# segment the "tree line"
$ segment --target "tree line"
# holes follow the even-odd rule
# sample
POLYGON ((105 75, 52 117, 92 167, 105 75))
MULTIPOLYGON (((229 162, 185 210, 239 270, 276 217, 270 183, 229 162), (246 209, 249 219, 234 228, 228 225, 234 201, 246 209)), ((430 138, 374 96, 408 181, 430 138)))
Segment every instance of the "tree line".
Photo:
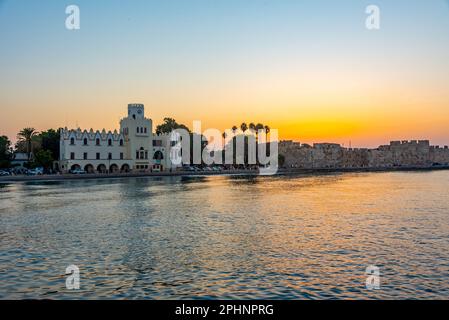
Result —
POLYGON ((45 169, 50 169, 53 162, 58 160, 59 156, 59 143, 60 137, 59 130, 51 129, 40 132, 33 128, 23 128, 17 135, 17 142, 13 147, 10 139, 6 136, 0 136, 0 168, 10 168, 14 153, 25 153, 27 156, 27 161, 24 165, 28 168, 41 167, 45 169))
MULTIPOLYGON (((0 168, 10 168, 14 153, 26 153, 28 161, 25 166, 29 168, 40 167, 47 169, 51 168, 53 162, 59 160, 59 145, 60 135, 59 130, 51 129, 39 132, 33 128, 23 128, 17 135, 17 142, 13 147, 11 142, 7 136, 0 136, 0 168)), ((270 127, 261 123, 256 124, 252 122, 248 124, 244 122, 237 126, 232 126, 232 130, 235 135, 241 134, 245 134, 248 130, 255 134, 256 140, 261 129, 267 135, 270 131, 270 127)), ((176 129, 186 129, 192 137, 194 135, 186 125, 178 123, 175 119, 166 117, 162 124, 158 125, 154 131, 159 134, 169 133, 176 129)), ((247 158, 247 147, 248 139, 245 137, 245 162, 247 158)), ((208 141, 202 141, 202 150, 206 147, 208 141)), ((235 136, 231 142, 235 144, 236 139, 235 136)), ((226 133, 222 134, 224 140, 226 137, 226 133)))
MULTIPOLYGON (((260 131, 268 135, 270 132, 270 127, 261 123, 256 124, 252 122, 248 124, 246 122, 242 122, 239 126, 233 125, 231 129, 234 136, 231 141, 228 141, 228 145, 232 143, 234 152, 233 157, 233 163, 237 165, 236 152, 236 146, 237 136, 242 134, 246 136, 244 136, 244 151, 243 160, 246 165, 248 162, 248 149, 249 138, 246 134, 249 130, 255 137, 256 141, 258 140, 260 131)), ((164 122, 156 127, 156 134, 167 134, 171 132, 176 129, 184 129, 188 131, 191 137, 194 135, 186 125, 177 123, 175 119, 171 118, 164 118, 164 122)), ((190 146, 190 151, 191 163, 193 163, 193 139, 191 139, 190 146)), ((282 165, 284 162, 284 156, 279 155, 279 163, 282 165)), ((202 145, 201 151, 205 148, 208 142, 202 140, 202 145)), ((256 144, 256 162, 259 163, 257 149, 259 144, 256 144)), ((268 142, 266 149, 268 155, 270 152, 270 145, 268 142)), ((224 131, 222 134, 223 139, 226 141, 226 134, 224 131)), ((222 160, 225 164, 225 153, 222 154, 223 159, 222 160)), ((228 147, 227 145, 223 145, 224 149, 228 147)))

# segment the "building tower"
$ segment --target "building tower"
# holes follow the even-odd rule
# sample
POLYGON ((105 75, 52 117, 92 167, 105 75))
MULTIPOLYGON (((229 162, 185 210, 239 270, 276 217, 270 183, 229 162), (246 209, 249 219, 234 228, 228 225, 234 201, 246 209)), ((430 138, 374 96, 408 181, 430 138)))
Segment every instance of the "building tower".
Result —
POLYGON ((134 164, 133 170, 144 170, 150 168, 150 160, 151 158, 149 149, 152 144, 152 120, 145 117, 144 108, 144 104, 128 104, 128 116, 120 121, 120 129, 125 138, 126 151, 128 159, 132 159, 134 164))

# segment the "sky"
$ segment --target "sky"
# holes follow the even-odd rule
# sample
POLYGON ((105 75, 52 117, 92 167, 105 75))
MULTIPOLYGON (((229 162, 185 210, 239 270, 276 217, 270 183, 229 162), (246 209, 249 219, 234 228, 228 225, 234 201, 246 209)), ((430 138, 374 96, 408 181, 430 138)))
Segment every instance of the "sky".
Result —
POLYGON ((39 130, 62 127, 94 129, 118 129, 120 119, 126 115, 127 103, 144 103, 147 116, 156 124, 161 123, 164 117, 172 117, 190 127, 194 120, 201 120, 203 129, 216 128, 223 130, 244 122, 260 122, 278 130, 281 139, 290 139, 306 143, 321 142, 335 142, 356 147, 375 147, 393 140, 430 139, 433 144, 449 145, 449 0, 340 0, 128 0, 43 0, 37 1, 15 0, 0 0, 0 135, 8 135, 13 142, 22 127, 33 127, 39 130), (80 30, 69 30, 65 28, 66 7, 73 4, 80 8, 80 30), (365 8, 372 3, 380 8, 380 30, 367 30, 365 8))

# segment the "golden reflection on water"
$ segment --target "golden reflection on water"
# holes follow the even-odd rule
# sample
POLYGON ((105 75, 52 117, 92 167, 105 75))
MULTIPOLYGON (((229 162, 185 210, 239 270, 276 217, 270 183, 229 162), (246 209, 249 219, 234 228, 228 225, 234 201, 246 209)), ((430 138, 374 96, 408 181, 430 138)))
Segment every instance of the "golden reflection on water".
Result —
POLYGON ((448 171, 429 172, 402 172, 337 174, 310 176, 245 177, 237 176, 147 178, 27 183, 3 185, 0 192, 0 267, 0 298, 194 298, 272 298, 277 299, 314 298, 445 298, 448 293, 449 232, 448 171), (82 278, 80 292, 68 292, 65 288, 64 269, 69 264, 79 264, 82 278), (380 291, 365 290, 365 268, 370 265, 380 266, 382 275, 380 291))

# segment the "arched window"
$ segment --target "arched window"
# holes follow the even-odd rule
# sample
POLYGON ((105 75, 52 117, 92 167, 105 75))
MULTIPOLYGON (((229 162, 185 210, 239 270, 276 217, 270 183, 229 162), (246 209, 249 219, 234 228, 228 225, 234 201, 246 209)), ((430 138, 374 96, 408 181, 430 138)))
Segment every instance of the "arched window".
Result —
POLYGON ((112 139, 108 139, 108 146, 112 146, 112 139))
POLYGON ((144 132, 146 135, 147 131, 147 128, 145 126, 144 128, 144 132))
POLYGON ((98 138, 96 138, 96 145, 99 146, 100 144, 100 139, 98 138))
POLYGON ((70 144, 73 145, 75 144, 75 139, 72 137, 70 140, 70 144))
POLYGON ((84 138, 83 143, 85 145, 89 144, 88 143, 87 138, 84 138))
POLYGON ((155 152, 153 158, 155 160, 163 160, 164 158, 163 154, 162 152, 158 150, 158 151, 155 152))
POLYGON ((136 129, 137 134, 138 133, 140 133, 140 128, 138 126, 136 129))
POLYGON ((120 139, 120 146, 123 146, 123 139, 120 139))

